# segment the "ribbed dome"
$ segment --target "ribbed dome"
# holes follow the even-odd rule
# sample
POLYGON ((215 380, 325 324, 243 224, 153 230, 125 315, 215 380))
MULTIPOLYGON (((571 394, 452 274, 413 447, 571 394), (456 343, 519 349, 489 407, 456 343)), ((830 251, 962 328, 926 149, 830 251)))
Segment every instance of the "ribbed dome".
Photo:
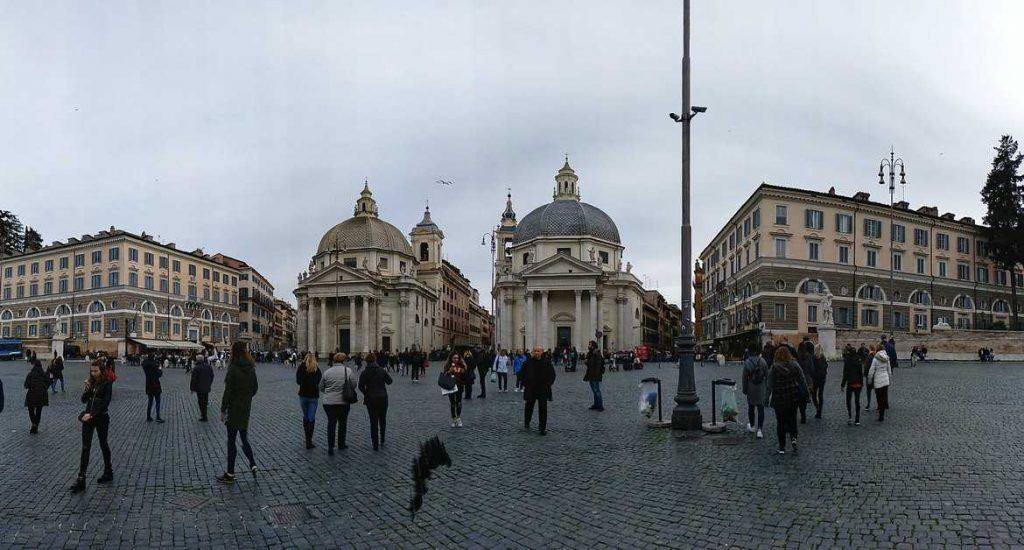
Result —
POLYGON ((605 212, 589 204, 575 200, 557 200, 537 208, 525 216, 518 225, 514 243, 520 243, 539 236, 591 236, 621 244, 619 233, 614 222, 605 212))
POLYGON ((327 232, 321 240, 318 249, 318 254, 339 249, 356 249, 373 248, 413 255, 412 248, 401 231, 394 226, 374 216, 357 216, 339 223, 327 232))

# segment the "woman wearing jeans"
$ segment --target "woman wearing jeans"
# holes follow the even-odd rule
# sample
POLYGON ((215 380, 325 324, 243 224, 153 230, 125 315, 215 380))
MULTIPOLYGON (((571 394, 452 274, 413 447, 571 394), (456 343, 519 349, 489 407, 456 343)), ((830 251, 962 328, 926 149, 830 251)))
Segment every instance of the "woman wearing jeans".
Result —
POLYGON ((605 369, 604 364, 604 359, 597 347, 597 343, 593 340, 588 343, 588 352, 585 360, 586 368, 584 377, 584 381, 589 383, 593 396, 593 403, 589 410, 604 411, 603 398, 601 390, 601 385, 605 369))
POLYGON ((343 353, 338 353, 333 356, 333 366, 324 373, 320 382, 321 403, 328 418, 328 454, 333 456, 336 436, 338 450, 346 449, 347 420, 351 404, 357 402, 355 391, 358 379, 354 371, 346 365, 347 355, 343 353), (349 400, 346 400, 346 388, 348 388, 349 400))
POLYGON ((765 398, 768 392, 766 385, 768 374, 767 364, 759 353, 747 348, 742 375, 742 390, 747 399, 748 413, 748 432, 756 432, 756 437, 760 439, 763 435, 763 428, 765 412, 765 398))
POLYGON ((450 402, 451 424, 452 427, 462 427, 461 413, 462 409, 462 396, 466 385, 465 376, 467 371, 467 367, 463 360, 462 356, 456 352, 451 355, 445 367, 444 373, 451 375, 454 379, 456 384, 456 391, 447 394, 450 402))
POLYGON ((495 359, 493 367, 497 375, 498 392, 507 392, 508 380, 508 373, 510 365, 510 359, 506 350, 503 349, 495 359))
POLYGON ((258 389, 258 383, 255 371, 255 364, 244 342, 238 341, 233 344, 230 357, 230 364, 224 380, 224 391, 221 403, 221 420, 226 424, 228 441, 227 450, 227 471, 217 478, 218 482, 229 484, 235 481, 234 467, 237 452, 236 439, 240 437, 243 451, 249 462, 251 472, 255 477, 257 469, 247 435, 252 399, 258 389))
POLYGON ((776 352, 775 359, 768 376, 767 386, 770 393, 769 400, 776 413, 778 445, 778 454, 785 454, 786 435, 790 435, 793 453, 798 452, 798 443, 797 414, 799 405, 805 402, 805 398, 801 393, 801 387, 806 387, 802 368, 787 347, 781 345, 776 352))
POLYGON ((304 362, 296 370, 296 383, 299 387, 298 393, 303 416, 303 424, 305 439, 305 446, 306 450, 315 448, 313 441, 315 426, 316 410, 320 393, 320 385, 322 377, 322 373, 319 368, 316 354, 311 352, 306 355, 304 362))

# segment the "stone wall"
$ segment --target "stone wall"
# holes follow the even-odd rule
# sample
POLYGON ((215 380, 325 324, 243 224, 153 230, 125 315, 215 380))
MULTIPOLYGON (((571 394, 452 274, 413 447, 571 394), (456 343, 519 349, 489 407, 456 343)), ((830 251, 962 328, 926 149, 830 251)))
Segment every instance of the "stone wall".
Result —
MULTIPOLYGON (((909 358, 910 352, 915 345, 924 346, 928 349, 928 359, 943 360, 978 360, 977 352, 979 348, 992 348, 996 361, 1024 361, 1024 332, 972 330, 936 330, 929 334, 896 333, 897 351, 901 361, 909 358)), ((856 347, 863 343, 870 344, 879 342, 882 332, 838 329, 837 334, 837 345, 840 350, 848 343, 856 347)))

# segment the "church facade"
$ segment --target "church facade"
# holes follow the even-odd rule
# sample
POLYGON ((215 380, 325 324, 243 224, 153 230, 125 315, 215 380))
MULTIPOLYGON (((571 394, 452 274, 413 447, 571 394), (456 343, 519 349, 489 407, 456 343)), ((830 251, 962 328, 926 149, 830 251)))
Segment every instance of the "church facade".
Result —
POLYGON ((638 278, 631 273, 632 266, 628 263, 623 266, 623 247, 616 224, 604 211, 580 200, 579 179, 567 161, 555 176, 555 187, 552 201, 535 209, 520 220, 516 216, 509 196, 496 235, 504 250, 496 259, 493 294, 497 304, 494 334, 498 347, 508 349, 529 349, 536 345, 552 350, 569 347, 585 350, 589 340, 596 340, 602 349, 614 351, 631 349, 642 344, 644 291, 638 278))

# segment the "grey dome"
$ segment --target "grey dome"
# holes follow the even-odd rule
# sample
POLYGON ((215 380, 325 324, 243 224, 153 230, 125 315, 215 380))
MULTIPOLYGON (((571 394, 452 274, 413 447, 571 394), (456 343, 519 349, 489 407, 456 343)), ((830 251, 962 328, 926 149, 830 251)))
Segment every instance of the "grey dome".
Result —
POLYGON ((514 243, 518 243, 542 236, 590 236, 621 244, 619 233, 615 223, 605 212, 589 204, 575 200, 556 200, 532 211, 524 217, 518 225, 514 243))
POLYGON ((318 249, 318 254, 339 249, 362 249, 371 248, 402 253, 412 256, 413 252, 409 243, 398 228, 374 216, 362 215, 351 218, 340 223, 327 232, 321 240, 318 249))

